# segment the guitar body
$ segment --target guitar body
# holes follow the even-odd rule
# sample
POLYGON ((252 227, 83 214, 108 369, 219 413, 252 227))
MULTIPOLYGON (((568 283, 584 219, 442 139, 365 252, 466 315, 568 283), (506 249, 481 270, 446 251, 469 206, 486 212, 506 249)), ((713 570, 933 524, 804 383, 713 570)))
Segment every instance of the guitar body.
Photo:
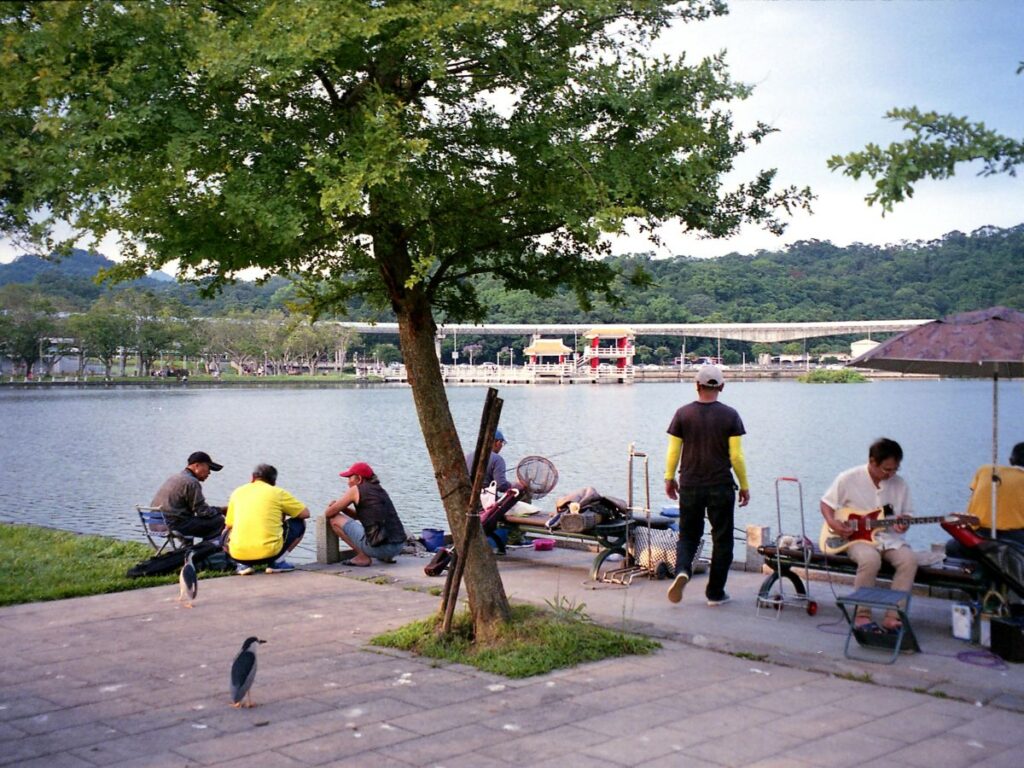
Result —
POLYGON ((880 508, 867 512, 845 508, 835 511, 836 517, 854 527, 854 533, 848 538, 838 535, 829 527, 827 523, 823 524, 819 540, 819 548, 827 554, 832 555, 843 553, 853 544, 860 540, 877 547, 876 536, 885 526, 872 526, 871 523, 881 520, 885 509, 880 508))

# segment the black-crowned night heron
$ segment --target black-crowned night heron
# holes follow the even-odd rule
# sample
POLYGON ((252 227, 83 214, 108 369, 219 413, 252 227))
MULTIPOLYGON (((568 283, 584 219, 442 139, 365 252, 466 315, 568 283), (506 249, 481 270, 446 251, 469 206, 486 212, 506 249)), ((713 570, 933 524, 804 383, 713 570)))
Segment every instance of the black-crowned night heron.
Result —
POLYGON ((198 579, 196 569, 193 562, 193 553, 190 549, 186 555, 185 562, 179 575, 179 583, 180 589, 178 601, 186 601, 185 606, 191 609, 192 605, 191 601, 195 599, 197 595, 198 585, 198 579))
POLYGON ((249 707, 253 706, 250 694, 250 689, 254 681, 257 667, 256 645, 267 642, 254 636, 246 639, 232 664, 230 685, 233 704, 236 708, 243 706, 249 707), (243 700, 248 702, 243 704, 243 700))

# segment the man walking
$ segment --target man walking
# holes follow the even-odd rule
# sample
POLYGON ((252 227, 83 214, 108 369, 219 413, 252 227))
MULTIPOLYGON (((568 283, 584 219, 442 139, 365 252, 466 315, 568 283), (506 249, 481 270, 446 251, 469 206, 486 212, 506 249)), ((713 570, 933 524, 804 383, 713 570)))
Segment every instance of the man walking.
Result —
POLYGON ((734 511, 737 486, 732 473, 739 485, 739 506, 747 506, 750 495, 741 443, 745 428, 736 410, 717 401, 724 388, 724 375, 716 365, 706 365, 699 370, 696 377, 697 399, 677 410, 667 430, 669 436, 665 475, 665 487, 667 498, 679 500, 680 515, 675 577, 668 591, 668 599, 675 604, 681 601, 684 589, 692 574, 692 563, 704 531, 705 514, 711 524, 713 549, 706 594, 709 607, 723 605, 730 600, 725 587, 733 556, 734 511), (675 479, 677 465, 680 479, 675 479))
POLYGON ((205 540, 219 536, 224 528, 224 511, 222 507, 211 506, 206 503, 201 485, 212 472, 220 471, 224 466, 213 461, 207 452, 197 451, 188 456, 186 468, 167 479, 158 490, 149 506, 161 509, 171 528, 186 537, 200 537, 205 540))

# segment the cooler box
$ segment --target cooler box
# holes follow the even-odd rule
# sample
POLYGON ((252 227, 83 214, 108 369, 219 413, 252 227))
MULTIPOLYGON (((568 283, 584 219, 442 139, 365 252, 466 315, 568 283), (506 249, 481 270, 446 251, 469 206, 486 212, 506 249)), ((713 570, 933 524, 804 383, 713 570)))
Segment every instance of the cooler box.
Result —
POLYGON ((992 617, 990 627, 991 651, 1006 661, 1017 663, 1024 662, 1024 618, 1018 617, 992 617))

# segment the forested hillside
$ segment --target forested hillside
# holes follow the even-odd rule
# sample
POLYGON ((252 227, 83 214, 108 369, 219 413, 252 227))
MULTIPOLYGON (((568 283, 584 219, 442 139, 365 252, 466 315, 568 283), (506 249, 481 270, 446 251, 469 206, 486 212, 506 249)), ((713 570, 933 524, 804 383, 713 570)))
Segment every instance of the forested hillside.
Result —
MULTIPOLYGON (((482 277, 477 286, 489 308, 488 321, 506 323, 553 322, 750 322, 939 317, 949 313, 1000 304, 1024 310, 1024 224, 1011 229, 983 228, 968 235, 954 231, 935 241, 884 246, 860 245, 837 247, 826 241, 804 241, 780 251, 706 259, 684 257, 656 259, 644 254, 611 259, 625 274, 618 287, 624 305, 616 309, 599 302, 588 312, 582 312, 571 295, 561 293, 542 301, 527 293, 502 291, 495 281, 482 277)), ((25 258, 0 267, 0 286, 11 282, 32 284, 66 310, 85 309, 103 293, 125 290, 123 286, 97 286, 89 277, 110 261, 81 253, 55 267, 26 269, 25 258)), ((264 284, 241 281, 210 300, 200 297, 195 286, 152 280, 132 286, 158 292, 191 308, 197 314, 220 315, 240 310, 283 310, 296 298, 289 283, 277 277, 264 284)), ((388 315, 357 302, 350 306, 349 319, 389 320, 388 315)))

